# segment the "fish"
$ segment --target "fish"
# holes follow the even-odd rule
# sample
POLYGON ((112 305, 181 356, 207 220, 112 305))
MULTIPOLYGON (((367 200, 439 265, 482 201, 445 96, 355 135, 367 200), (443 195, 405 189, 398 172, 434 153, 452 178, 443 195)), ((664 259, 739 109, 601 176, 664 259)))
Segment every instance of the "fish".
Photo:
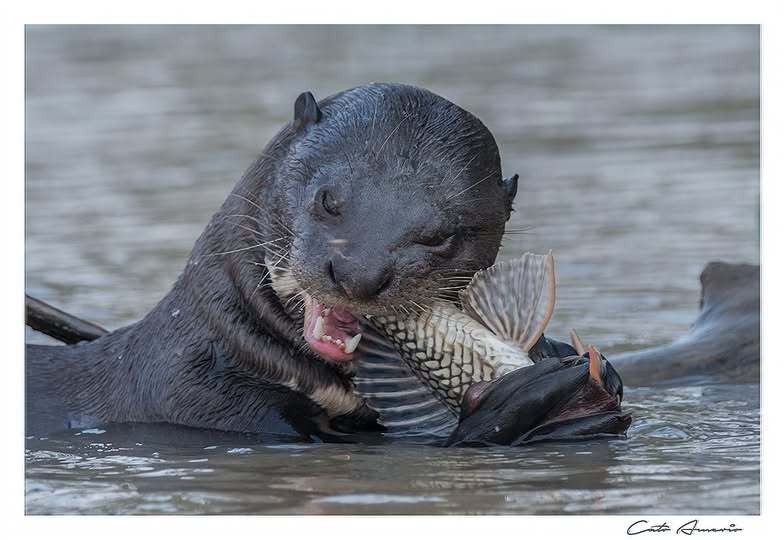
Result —
POLYGON ((624 435, 632 419, 620 409, 623 385, 617 373, 595 346, 586 347, 573 330, 570 346, 543 336, 554 310, 556 297, 555 261, 552 254, 525 253, 519 258, 500 262, 476 273, 459 296, 459 303, 438 302, 411 316, 369 316, 368 324, 376 333, 366 332, 361 345, 357 389, 381 415, 381 422, 396 434, 447 434, 449 445, 505 444, 516 445, 545 440, 624 435))
POLYGON ((544 357, 532 366, 513 371, 493 381, 479 383, 471 387, 464 397, 458 423, 447 439, 446 446, 484 446, 493 445, 516 446, 545 441, 583 440, 591 438, 624 437, 633 417, 621 410, 623 387, 619 375, 595 346, 589 346, 584 356, 544 357))
MULTIPOLYGON (((365 325, 353 378, 354 390, 363 401, 361 411, 377 413, 385 432, 392 436, 436 436, 431 442, 448 446, 520 445, 545 441, 624 436, 631 423, 631 415, 622 412, 623 384, 615 369, 594 346, 586 347, 573 330, 570 345, 543 336, 555 305, 555 274, 553 257, 526 254, 518 260, 500 263, 476 274, 460 296, 460 305, 443 303, 401 320, 385 316, 365 325)), ((103 329, 27 296, 26 301, 28 324, 63 341, 88 341, 107 332, 103 329)), ((336 429, 353 429, 350 419, 336 429)))
POLYGON ((455 413, 459 413, 462 396, 473 383, 493 380, 510 372, 534 364, 528 353, 542 335, 553 313, 555 302, 555 264, 552 254, 544 255, 526 253, 517 259, 500 262, 475 274, 465 289, 459 293, 461 306, 446 302, 437 302, 414 317, 377 316, 370 318, 371 324, 395 346, 403 361, 440 400, 455 413))

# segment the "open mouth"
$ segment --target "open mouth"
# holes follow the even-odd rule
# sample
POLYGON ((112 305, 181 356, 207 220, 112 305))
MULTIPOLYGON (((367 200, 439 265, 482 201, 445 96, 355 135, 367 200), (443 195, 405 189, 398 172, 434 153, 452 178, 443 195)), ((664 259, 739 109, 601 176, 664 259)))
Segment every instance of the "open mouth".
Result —
POLYGON ((308 296, 305 303, 305 310, 303 330, 305 339, 311 349, 326 360, 338 363, 346 363, 352 360, 355 351, 362 337, 358 319, 343 306, 333 306, 329 307, 308 296))

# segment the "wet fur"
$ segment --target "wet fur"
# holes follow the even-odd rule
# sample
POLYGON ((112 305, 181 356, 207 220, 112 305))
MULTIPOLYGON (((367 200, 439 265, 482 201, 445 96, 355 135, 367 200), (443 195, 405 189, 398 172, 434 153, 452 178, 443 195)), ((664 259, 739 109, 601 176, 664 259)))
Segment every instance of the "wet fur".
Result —
POLYGON ((613 363, 628 384, 650 386, 688 377, 700 377, 709 376, 747 382, 759 382, 760 360, 760 265, 711 262, 705 266, 700 276, 702 290, 700 304, 700 312, 688 333, 668 345, 613 355, 613 363))
POLYGON ((278 175, 287 174, 284 207, 296 211, 291 218, 291 243, 286 246, 292 278, 307 292, 327 304, 347 303, 345 296, 328 280, 324 268, 331 260, 338 264, 352 286, 375 276, 389 275, 391 283, 377 299, 354 298, 350 306, 358 313, 378 314, 391 311, 415 310, 440 296, 455 297, 440 289, 455 282, 448 280, 455 275, 468 276, 493 263, 509 216, 498 151, 492 135, 478 119, 450 103, 426 91, 409 87, 374 84, 347 92, 320 104, 325 116, 338 119, 331 123, 320 122, 312 127, 308 137, 293 145, 287 157, 280 161, 278 175), (433 232, 433 225, 460 230, 459 249, 445 258, 416 243, 420 236, 433 232), (320 215, 313 207, 319 189, 328 189, 343 211, 340 217, 320 215))
POLYGON ((355 256, 366 263, 352 268, 353 273, 372 272, 377 261, 362 254, 390 253, 410 247, 405 228, 436 216, 463 219, 467 238, 458 260, 437 259, 410 250, 394 260, 395 280, 392 297, 360 305, 371 312, 422 300, 441 282, 431 276, 470 273, 493 262, 511 205, 511 187, 502 182, 497 146, 489 132, 475 117, 427 91, 402 85, 374 84, 340 93, 322 102, 317 116, 310 103, 298 109, 296 120, 281 130, 247 171, 198 239, 187 265, 170 291, 143 320, 90 342, 69 346, 26 346, 26 390, 27 432, 37 434, 110 422, 169 422, 204 428, 321 436, 334 430, 378 430, 377 417, 353 392, 349 369, 324 362, 309 351, 302 337, 301 290, 309 290, 328 301, 343 300, 325 287, 319 249, 322 245, 310 224, 302 220, 321 180, 353 187, 361 226, 346 226, 347 235, 371 232, 355 256), (297 286, 281 298, 271 285, 271 270, 297 280, 297 286), (373 240, 373 230, 385 239, 397 216, 401 234, 394 249, 373 240), (402 213, 394 194, 409 194, 402 213), (379 213, 371 203, 380 202, 386 211, 379 213))

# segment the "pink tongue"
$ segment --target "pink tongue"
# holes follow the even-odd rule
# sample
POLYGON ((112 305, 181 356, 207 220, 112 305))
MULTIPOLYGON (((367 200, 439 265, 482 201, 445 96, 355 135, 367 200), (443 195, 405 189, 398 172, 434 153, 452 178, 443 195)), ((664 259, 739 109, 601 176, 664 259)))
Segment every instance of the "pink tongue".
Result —
POLYGON ((330 318, 334 317, 338 321, 345 323, 352 323, 356 322, 356 317, 348 311, 343 308, 339 307, 333 307, 330 313, 330 318))
POLYGON ((306 313, 304 331, 305 338, 311 349, 326 359, 337 362, 347 362, 353 359, 353 353, 345 353, 341 348, 340 343, 344 344, 360 331, 357 319, 348 311, 343 308, 337 307, 331 309, 328 315, 323 316, 323 325, 322 329, 325 336, 330 338, 316 338, 315 329, 317 318, 325 311, 325 306, 315 301, 311 301, 306 307, 306 313))

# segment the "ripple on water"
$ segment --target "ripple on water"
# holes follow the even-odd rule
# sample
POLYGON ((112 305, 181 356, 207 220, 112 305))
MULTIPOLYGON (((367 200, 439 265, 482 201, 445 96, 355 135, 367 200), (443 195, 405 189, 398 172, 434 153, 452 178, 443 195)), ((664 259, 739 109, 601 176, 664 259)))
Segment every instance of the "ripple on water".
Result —
MULTIPOLYGON (((521 192, 509 226, 534 227, 528 234, 505 237, 500 258, 552 249, 558 259, 558 305, 547 331, 556 338, 573 328, 605 350, 633 349, 667 342, 688 329, 699 303, 698 273, 707 260, 731 257, 735 261, 758 261, 759 145, 759 33, 752 27, 624 28, 626 27, 463 27, 461 40, 448 28, 384 27, 344 32, 315 28, 305 34, 289 27, 210 28, 208 62, 194 61, 193 51, 204 50, 204 31, 196 28, 42 27, 29 29, 26 53, 26 273, 28 292, 113 329, 131 323, 157 303, 180 272, 192 245, 264 139, 278 130, 292 104, 289 89, 301 86, 301 75, 342 57, 369 79, 393 79, 398 73, 448 96, 483 119, 498 141, 506 170, 521 173, 521 192), (366 43, 370 36, 396 55, 392 71, 366 43), (476 48, 479 43, 492 43, 493 55, 476 48)), ((167 430, 148 436, 114 427, 55 438, 26 439, 26 510, 30 513, 427 513, 759 513, 759 386, 692 381, 682 388, 627 388, 624 402, 635 418, 627 440, 542 445, 515 449, 453 449, 412 446, 279 445, 210 433, 200 436, 167 430)), ((318 70, 323 96, 346 88, 342 70, 318 70)), ((27 342, 45 341, 28 330, 27 342)))
POLYGON ((108 428, 100 443, 119 451, 109 455, 98 454, 94 442, 77 437, 27 441, 27 509, 29 513, 92 512, 191 513, 436 513, 644 513, 653 510, 670 513, 755 513, 759 511, 759 434, 757 401, 736 398, 758 390, 754 385, 706 385, 701 393, 695 389, 626 389, 626 399, 636 418, 627 440, 592 441, 570 444, 545 444, 519 448, 461 449, 426 447, 410 444, 368 446, 364 445, 206 445, 200 440, 185 447, 176 445, 177 437, 162 445, 165 436, 157 433, 155 441, 143 440, 142 446, 115 440, 121 435, 108 428))
POLYGON ((415 496, 397 495, 373 493, 363 494, 339 495, 316 498, 311 502, 320 503, 347 504, 352 505, 356 504, 361 505, 373 505, 393 503, 398 504, 415 504, 425 502, 444 502, 445 498, 434 496, 415 496))

